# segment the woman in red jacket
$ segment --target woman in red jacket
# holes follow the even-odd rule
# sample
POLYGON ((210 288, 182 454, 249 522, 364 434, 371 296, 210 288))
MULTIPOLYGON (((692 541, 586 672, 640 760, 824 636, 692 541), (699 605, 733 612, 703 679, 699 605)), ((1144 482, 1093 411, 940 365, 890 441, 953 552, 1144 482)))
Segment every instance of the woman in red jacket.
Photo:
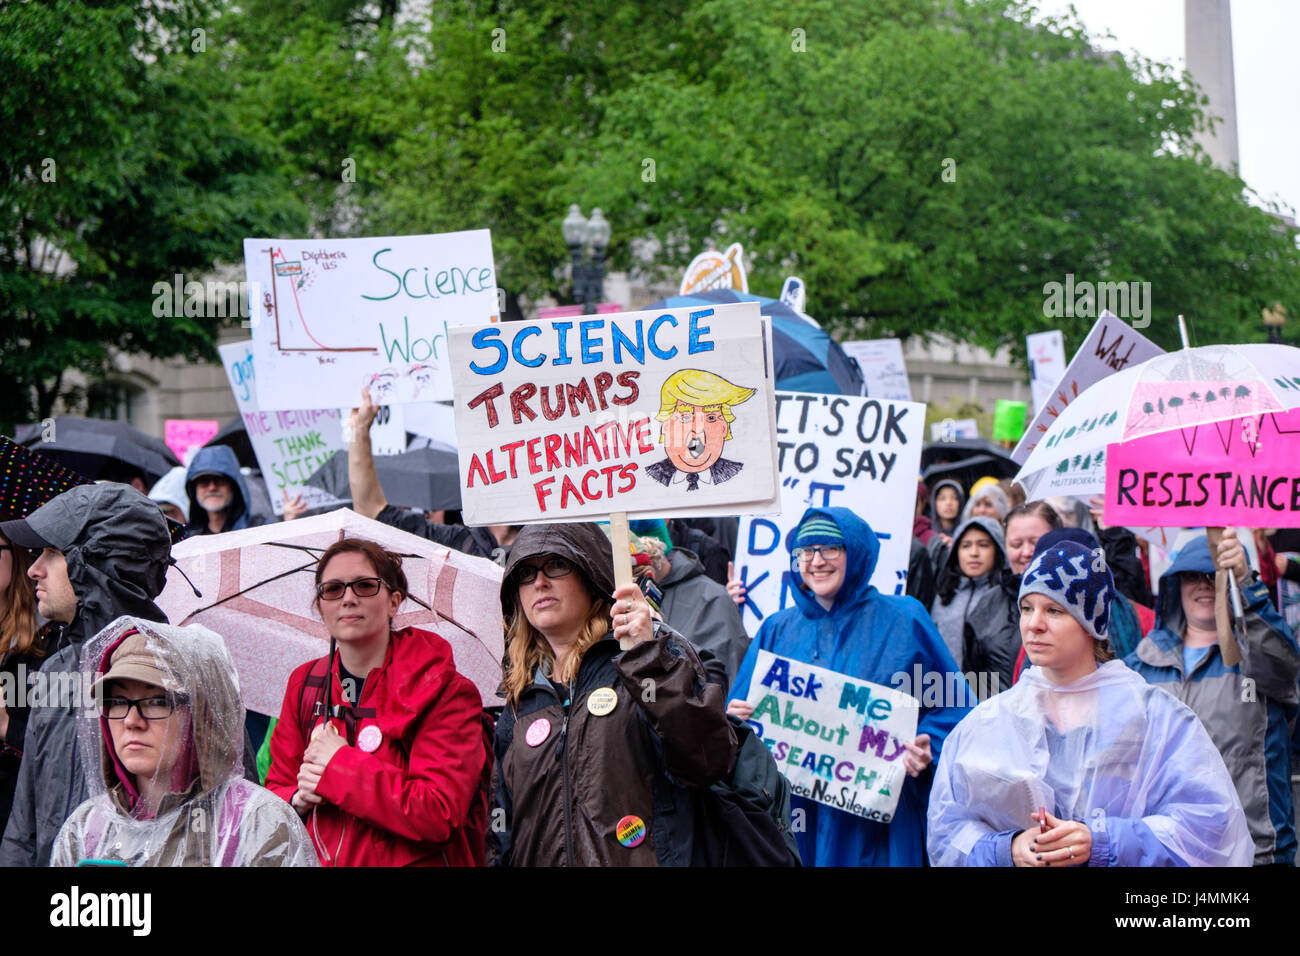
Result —
POLYGON ((455 670, 450 644, 431 632, 410 628, 392 632, 392 620, 408 591, 400 558, 371 541, 346 537, 328 548, 316 566, 316 605, 331 636, 331 654, 299 667, 291 676, 272 741, 267 787, 291 803, 303 817, 322 865, 482 865, 486 824, 486 779, 490 760, 482 724, 480 695, 472 682, 455 670))

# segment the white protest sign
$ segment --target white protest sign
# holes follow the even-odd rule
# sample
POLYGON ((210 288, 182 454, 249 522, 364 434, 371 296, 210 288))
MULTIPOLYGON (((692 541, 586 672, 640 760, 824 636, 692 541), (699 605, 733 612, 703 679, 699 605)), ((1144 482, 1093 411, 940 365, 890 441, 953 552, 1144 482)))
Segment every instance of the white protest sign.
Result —
POLYGON ((1036 412, 1041 412, 1050 400, 1056 386, 1063 374, 1065 367, 1064 349, 1062 333, 1058 330, 1027 335, 1027 350, 1030 369, 1031 391, 1036 412))
MULTIPOLYGON (((1067 405, 1085 390, 1106 377, 1131 365, 1143 362, 1160 354, 1164 351, 1107 310, 1098 319, 1060 378, 1058 385, 1044 405, 1036 405, 1037 413, 1011 455, 1014 460, 1023 465, 1051 423, 1067 405)), ((1100 471, 1104 481, 1104 465, 1100 471)))
POLYGON ((259 370, 258 402, 263 410, 337 407, 341 396, 353 396, 365 386, 378 406, 451 398, 451 383, 447 337, 451 326, 493 320, 498 314, 496 282, 489 232, 481 230, 436 235, 322 240, 245 239, 244 250, 248 281, 261 297, 251 308, 254 348, 259 370))
POLYGON ((912 397, 900 340, 896 338, 842 342, 842 347, 847 354, 859 363, 866 385, 866 395, 876 398, 911 401, 912 397))
POLYGON ((880 554, 870 582, 883 594, 895 595, 905 591, 925 418, 925 405, 858 397, 779 392, 775 396, 781 512, 777 515, 741 517, 734 568, 748 590, 741 612, 749 634, 756 634, 763 618, 794 603, 790 590, 797 585, 790 568, 790 538, 808 507, 845 506, 869 522, 880 543, 880 554))
POLYGON ((961 439, 971 439, 978 438, 978 422, 974 419, 963 419, 957 420, 949 418, 931 424, 931 441, 938 442, 955 441, 961 439))
POLYGON ((755 302, 456 328, 451 331, 462 505, 465 524, 476 525, 591 519, 626 510, 631 518, 762 510, 776 498, 773 391, 770 327, 755 302))
POLYGON ((905 745, 916 738, 919 701, 894 689, 759 650, 747 701, 754 709, 748 722, 770 751, 796 794, 862 818, 888 823, 893 817, 906 776, 904 763, 905 745))
MULTIPOLYGON (((380 406, 370 429, 372 456, 388 456, 404 453, 407 449, 406 428, 404 422, 404 414, 406 406, 380 406)), ((345 422, 350 420, 351 408, 339 409, 340 418, 345 422)))
MULTIPOLYGON (((267 411, 260 409, 257 396, 256 367, 252 341, 223 344, 218 350, 252 446, 263 474, 274 514, 283 515, 283 492, 291 499, 300 494, 309 509, 335 507, 347 503, 316 487, 305 483, 307 478, 346 445, 344 430, 349 422, 350 410, 324 409, 267 411)), ((385 425, 379 424, 379 417, 390 417, 390 408, 381 408, 371 432, 372 442, 378 432, 382 445, 385 425)))

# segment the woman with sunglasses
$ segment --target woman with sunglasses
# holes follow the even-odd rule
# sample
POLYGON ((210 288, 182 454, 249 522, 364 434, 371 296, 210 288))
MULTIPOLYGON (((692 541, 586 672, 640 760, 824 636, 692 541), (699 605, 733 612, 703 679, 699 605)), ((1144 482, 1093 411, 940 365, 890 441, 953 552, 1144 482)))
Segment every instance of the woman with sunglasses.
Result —
POLYGON ((706 787, 728 774, 735 760, 736 738, 723 709, 724 687, 709 682, 697 653, 683 637, 653 618, 650 607, 636 584, 615 589, 610 541, 593 523, 524 526, 512 548, 501 591, 506 630, 505 709, 495 728, 498 768, 489 856, 497 865, 524 866, 588 865, 611 866, 691 865, 694 861, 695 787, 706 787))
POLYGON ((316 866, 316 859, 304 827, 291 808, 243 776, 244 711, 230 654, 220 636, 201 626, 174 627, 124 615, 86 642, 82 657, 86 687, 90 685, 94 708, 78 719, 78 739, 87 773, 87 800, 73 811, 55 838, 51 865, 69 866, 87 861, 140 866, 316 866))
POLYGON ((394 630, 394 619, 409 590, 400 557, 365 539, 344 538, 327 549, 317 564, 315 604, 331 637, 330 653, 293 671, 272 738, 267 787, 292 805, 303 818, 322 864, 329 866, 471 866, 482 864, 490 754, 483 724, 481 696, 473 683, 456 670, 450 645, 436 634, 412 627, 394 630))

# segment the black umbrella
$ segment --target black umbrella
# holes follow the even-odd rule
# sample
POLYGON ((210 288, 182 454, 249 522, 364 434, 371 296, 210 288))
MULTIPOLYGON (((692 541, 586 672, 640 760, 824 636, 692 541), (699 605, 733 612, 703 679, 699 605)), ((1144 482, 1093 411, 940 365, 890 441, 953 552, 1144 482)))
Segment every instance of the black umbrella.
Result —
POLYGON ((1017 469, 1008 477, 1014 477, 1020 468, 1014 463, 1009 450, 984 438, 966 438, 949 441, 937 441, 926 444, 922 449, 920 465, 923 472, 932 465, 958 462, 978 456, 985 456, 1005 459, 1017 469))
POLYGON ((242 417, 238 416, 228 422, 208 441, 204 447, 215 445, 227 445, 233 450, 240 465, 255 470, 260 468, 242 417))
POLYGON ((19 426, 15 435, 16 442, 94 480, 129 480, 131 471, 140 472, 150 487, 172 468, 182 464, 162 440, 151 436, 122 421, 60 416, 44 423, 19 426))
POLYGON ((982 477, 991 476, 997 479, 1012 478, 1017 474, 1019 466, 1013 461, 999 456, 977 455, 954 462, 939 463, 923 470, 922 480, 932 489, 937 481, 948 479, 959 482, 966 491, 982 477))
MULTIPOLYGON (((390 456, 379 456, 374 459, 376 471, 386 498, 392 504, 424 510, 454 510, 462 508, 459 487, 460 476, 457 454, 451 450, 426 447, 390 456)), ((351 500, 346 449, 337 452, 319 469, 308 478, 306 483, 322 489, 340 499, 351 500)))

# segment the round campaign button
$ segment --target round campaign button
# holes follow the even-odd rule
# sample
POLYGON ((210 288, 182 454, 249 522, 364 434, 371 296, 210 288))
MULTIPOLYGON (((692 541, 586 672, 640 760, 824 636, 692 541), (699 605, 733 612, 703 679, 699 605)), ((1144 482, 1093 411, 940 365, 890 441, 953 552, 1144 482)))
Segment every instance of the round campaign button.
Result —
POLYGON ((550 733, 551 725, 548 719, 543 717, 533 722, 527 729, 525 738, 528 745, 532 747, 537 747, 547 739, 550 733))
POLYGON ((642 819, 634 815, 628 815, 619 820, 616 826, 616 836, 621 844, 626 847, 631 848, 638 846, 644 841, 646 834, 646 828, 642 819))
POLYGON ((358 735, 357 744, 360 749, 368 753, 373 753, 378 749, 382 741, 382 734, 378 727, 372 724, 364 727, 358 735))
POLYGON ((592 691, 587 700, 587 709, 593 716, 605 716, 614 710, 617 704, 617 695, 614 689, 606 686, 592 691))

